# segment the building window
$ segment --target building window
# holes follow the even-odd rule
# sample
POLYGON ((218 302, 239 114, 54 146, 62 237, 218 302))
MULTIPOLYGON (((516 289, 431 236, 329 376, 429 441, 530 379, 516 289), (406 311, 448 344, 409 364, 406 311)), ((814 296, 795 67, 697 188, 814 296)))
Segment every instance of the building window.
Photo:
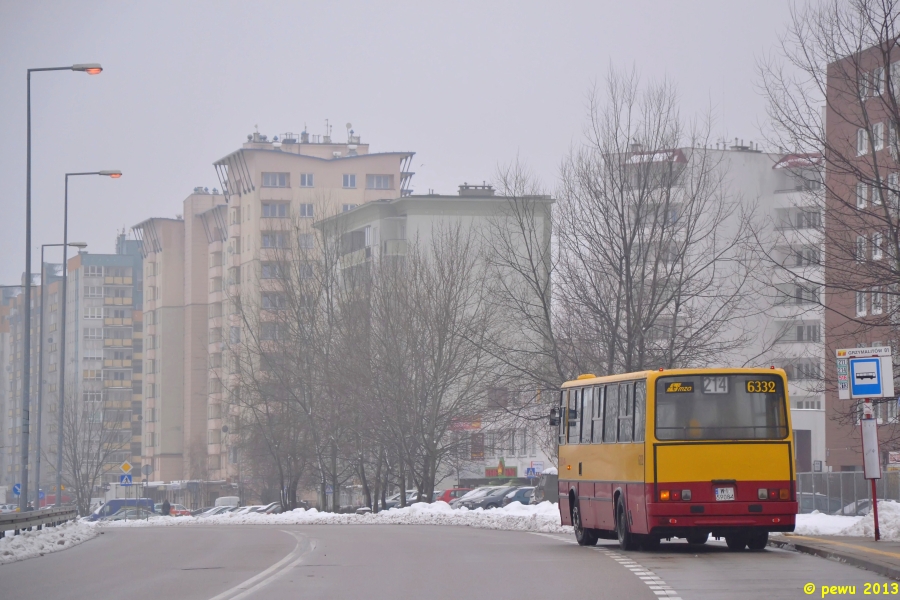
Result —
POLYGON ((876 151, 884 149, 884 123, 877 123, 872 126, 873 148, 876 151))
POLYGON ((299 279, 304 280, 312 279, 314 274, 314 270, 312 264, 308 262, 298 264, 298 273, 299 279))
POLYGON ((271 310, 275 310, 284 309, 286 306, 286 300, 284 294, 274 293, 262 293, 262 305, 264 309, 271 310))
POLYGON ((883 184, 879 177, 876 184, 872 186, 872 198, 871 198, 873 206, 881 206, 883 199, 883 189, 882 191, 883 184))
POLYGON ((864 102, 868 98, 869 94, 869 74, 865 72, 861 72, 859 76, 858 85, 858 89, 860 100, 864 102))
POLYGON ((880 287, 872 288, 872 315, 878 315, 882 314, 883 310, 883 295, 880 287))
POLYGON ((313 249, 315 240, 314 234, 308 233, 301 233, 298 237, 298 245, 300 249, 313 249))
POLYGON ((883 257, 882 242, 883 244, 883 237, 882 233, 874 233, 872 241, 872 260, 881 260, 883 257))
POLYGON ((289 173, 262 173, 262 187, 280 187, 282 188, 289 187, 289 173))
POLYGON ((856 291, 856 316, 859 317, 865 316, 867 313, 866 298, 866 292, 862 291, 856 291))
POLYGON ((262 203, 262 216, 265 218, 284 218, 288 216, 288 203, 262 203))
POLYGON ((812 247, 803 247, 794 249, 794 258, 795 266, 799 267, 819 264, 819 252, 818 248, 812 247))
POLYGON ((98 308, 86 307, 84 310, 84 319, 99 319, 103 318, 103 308, 98 308))
POLYGON ((792 362, 784 367, 789 379, 798 380, 817 380, 822 378, 821 366, 818 360, 812 359, 799 359, 792 362))
POLYGON ((866 260, 866 236, 857 236, 856 240, 855 251, 855 258, 856 262, 860 263, 866 260))
POLYGON ((280 232, 263 232, 261 236, 262 244, 262 248, 287 248, 287 234, 280 232))
POLYGON ((99 277, 103 276, 102 267, 95 265, 88 265, 84 267, 84 277, 99 277))
POLYGON ((866 154, 868 147, 868 132, 863 128, 859 128, 857 132, 857 152, 859 156, 866 154))
POLYGON ((873 70, 871 83, 873 95, 880 95, 884 94, 885 88, 885 70, 883 67, 879 67, 873 70))
POLYGON ((282 325, 278 323, 265 322, 261 324, 261 339, 268 341, 283 339, 282 330, 282 325))
POLYGON ((85 286, 84 289, 85 290, 84 295, 85 298, 98 298, 103 297, 103 286, 85 286))
POLYGON ((305 203, 299 205, 300 213, 300 217, 309 218, 314 218, 314 208, 313 204, 309 203, 305 203))
POLYGON ((868 192, 868 187, 865 183, 859 182, 856 186, 856 205, 858 209, 863 209, 866 207, 868 192))
POLYGON ((263 263, 261 266, 261 279, 283 279, 283 266, 279 263, 263 263))
POLYGON ((343 174, 343 188, 356 188, 356 174, 343 174))
POLYGON ((300 187, 314 187, 314 178, 313 174, 309 173, 310 174, 300 174, 300 187))
POLYGON ((393 175, 366 175, 366 185, 367 189, 393 189, 393 175))
POLYGON ((347 212, 357 207, 359 205, 355 204, 343 204, 342 207, 342 212, 347 212))

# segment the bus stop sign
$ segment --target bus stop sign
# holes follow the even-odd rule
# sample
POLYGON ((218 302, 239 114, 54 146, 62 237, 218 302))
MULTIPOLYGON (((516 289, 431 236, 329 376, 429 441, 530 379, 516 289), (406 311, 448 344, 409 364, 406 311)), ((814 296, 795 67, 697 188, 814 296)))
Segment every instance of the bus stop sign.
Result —
POLYGON ((877 398, 894 397, 892 357, 890 347, 840 349, 836 350, 836 361, 839 399, 877 398))

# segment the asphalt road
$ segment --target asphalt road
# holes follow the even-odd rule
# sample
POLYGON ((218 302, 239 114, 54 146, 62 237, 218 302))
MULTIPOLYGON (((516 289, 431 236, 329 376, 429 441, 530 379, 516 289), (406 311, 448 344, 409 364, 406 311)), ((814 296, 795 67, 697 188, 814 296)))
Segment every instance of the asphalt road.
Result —
POLYGON ((620 552, 614 543, 603 541, 595 548, 579 548, 570 536, 432 526, 324 526, 224 526, 121 528, 106 529, 103 535, 66 551, 0 566, 0 599, 35 600, 67 599, 190 600, 234 600, 276 598, 331 599, 500 599, 599 598, 650 599, 663 597, 695 600, 730 598, 821 598, 821 585, 857 585, 857 593, 841 597, 864 597, 864 582, 887 584, 886 579, 840 563, 783 550, 731 553, 720 542, 692 548, 683 543, 664 543, 658 552, 620 552), (802 589, 806 583, 815 583, 816 591, 808 596, 802 589))

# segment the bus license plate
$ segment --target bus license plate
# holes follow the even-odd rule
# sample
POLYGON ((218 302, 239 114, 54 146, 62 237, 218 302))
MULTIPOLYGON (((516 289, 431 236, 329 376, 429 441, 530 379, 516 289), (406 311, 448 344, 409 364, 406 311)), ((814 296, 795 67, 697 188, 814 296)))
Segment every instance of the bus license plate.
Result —
POLYGON ((735 497, 733 487, 727 487, 725 488, 715 488, 715 495, 717 501, 734 501, 735 497))

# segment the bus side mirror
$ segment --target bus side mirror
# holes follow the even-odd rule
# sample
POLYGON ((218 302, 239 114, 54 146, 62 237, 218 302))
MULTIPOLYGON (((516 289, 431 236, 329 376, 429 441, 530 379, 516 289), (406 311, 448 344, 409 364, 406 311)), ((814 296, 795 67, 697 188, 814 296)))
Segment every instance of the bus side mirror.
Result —
POLYGON ((550 412, 549 421, 550 426, 555 427, 559 425, 560 421, 559 408, 552 408, 550 412))

